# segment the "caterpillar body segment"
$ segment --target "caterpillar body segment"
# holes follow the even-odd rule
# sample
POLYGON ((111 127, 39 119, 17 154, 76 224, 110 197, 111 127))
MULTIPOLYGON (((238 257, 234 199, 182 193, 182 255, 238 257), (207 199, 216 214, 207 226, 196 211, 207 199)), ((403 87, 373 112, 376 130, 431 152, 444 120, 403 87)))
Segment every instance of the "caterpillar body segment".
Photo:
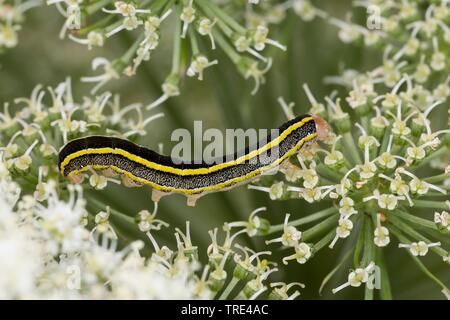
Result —
POLYGON ((62 174, 74 183, 80 183, 83 178, 83 172, 90 169, 99 170, 106 176, 121 175, 123 184, 128 187, 135 187, 143 185, 148 185, 152 187, 152 200, 157 202, 164 196, 173 193, 180 193, 188 196, 187 204, 192 207, 200 197, 208 193, 227 190, 249 182, 270 171, 274 170, 292 155, 296 153, 307 143, 317 139, 324 139, 329 133, 329 127, 325 120, 315 115, 303 115, 290 120, 278 128, 278 135, 274 137, 269 136, 259 142, 257 146, 248 147, 242 152, 237 152, 233 155, 228 155, 214 161, 198 163, 183 162, 163 155, 127 140, 114 137, 98 136, 91 136, 78 139, 69 142, 60 150, 58 166, 62 174))

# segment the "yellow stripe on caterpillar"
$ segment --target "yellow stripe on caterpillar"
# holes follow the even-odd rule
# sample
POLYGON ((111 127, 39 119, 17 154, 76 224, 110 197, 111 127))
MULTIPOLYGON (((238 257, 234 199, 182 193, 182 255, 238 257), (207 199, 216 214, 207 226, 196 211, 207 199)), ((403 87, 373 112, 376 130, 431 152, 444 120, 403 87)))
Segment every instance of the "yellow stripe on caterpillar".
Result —
POLYGON ((166 159, 162 161, 163 156, 125 140, 109 137, 96 136, 83 138, 69 142, 60 152, 59 165, 62 174, 75 182, 80 182, 79 177, 90 168, 97 170, 111 169, 115 172, 140 185, 148 185, 153 188, 152 201, 158 201, 162 196, 173 193, 182 193, 188 197, 188 205, 195 205, 195 201, 204 194, 217 191, 226 190, 247 182, 264 173, 275 168, 299 150, 306 143, 316 138, 323 139, 328 133, 329 127, 321 117, 307 115, 298 117, 283 125, 281 134, 261 147, 233 160, 209 166, 189 168, 189 164, 176 165, 166 159), (268 164, 249 165, 248 161, 268 151, 272 151, 276 147, 283 147, 284 153, 268 164))
POLYGON ((249 160, 278 145, 282 141, 293 131, 299 128, 308 122, 314 119, 311 117, 306 117, 299 122, 294 124, 287 129, 279 136, 258 149, 253 151, 246 155, 244 155, 235 160, 215 165, 213 167, 197 169, 184 169, 184 170, 162 165, 143 159, 137 155, 132 154, 124 150, 108 148, 102 148, 81 150, 72 154, 63 160, 60 166, 60 171, 63 172, 66 165, 72 160, 86 154, 118 154, 143 165, 149 168, 161 171, 184 176, 191 175, 206 174, 226 168, 249 160))

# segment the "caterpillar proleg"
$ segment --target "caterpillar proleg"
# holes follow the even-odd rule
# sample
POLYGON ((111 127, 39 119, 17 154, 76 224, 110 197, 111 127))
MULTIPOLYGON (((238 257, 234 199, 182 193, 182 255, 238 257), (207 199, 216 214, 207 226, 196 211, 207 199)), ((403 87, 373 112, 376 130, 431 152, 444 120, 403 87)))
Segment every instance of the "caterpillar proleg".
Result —
POLYGON ((195 207, 196 200, 207 193, 226 190, 248 182, 269 171, 274 169, 302 148, 304 144, 313 140, 325 138, 329 133, 328 123, 320 117, 313 115, 303 115, 290 120, 278 128, 279 134, 275 137, 271 137, 262 145, 247 148, 242 155, 224 156, 222 161, 217 161, 197 164, 178 161, 124 139, 102 136, 91 136, 70 141, 60 150, 58 167, 63 175, 75 183, 81 182, 83 178, 83 172, 91 168, 95 170, 102 170, 104 175, 112 175, 121 174, 124 184, 129 187, 149 184, 152 188, 152 200, 156 202, 163 196, 173 193, 180 193, 187 196, 187 204, 195 207), (259 160, 263 153, 273 156, 266 157, 266 161, 259 160))

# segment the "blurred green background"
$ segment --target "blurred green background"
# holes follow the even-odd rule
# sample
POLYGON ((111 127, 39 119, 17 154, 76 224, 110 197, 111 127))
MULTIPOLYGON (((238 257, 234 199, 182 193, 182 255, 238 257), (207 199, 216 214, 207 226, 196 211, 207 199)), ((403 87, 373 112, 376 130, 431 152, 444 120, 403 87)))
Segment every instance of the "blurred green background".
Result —
MULTIPOLYGON (((203 120, 203 129, 212 128, 274 128, 286 120, 276 100, 279 96, 296 103, 295 112, 300 115, 307 111, 308 104, 301 86, 306 82, 319 100, 335 89, 323 83, 323 76, 339 74, 343 66, 365 71, 381 63, 381 53, 355 46, 342 44, 337 37, 337 30, 319 19, 306 24, 290 11, 282 25, 273 28, 270 36, 288 46, 287 52, 269 50, 274 59, 274 65, 267 75, 266 82, 254 97, 250 94, 253 84, 252 80, 244 80, 224 54, 218 50, 213 55, 219 59, 219 64, 205 70, 205 80, 201 82, 191 78, 185 78, 181 85, 181 96, 169 100, 155 111, 164 111, 166 117, 147 126, 147 135, 138 142, 152 148, 157 148, 158 143, 164 143, 164 149, 167 154, 171 148, 170 133, 177 128, 192 129, 194 120, 203 120)), ((44 7, 30 11, 20 36, 19 45, 0 56, 0 102, 12 101, 16 97, 29 96, 36 84, 53 86, 70 76, 73 81, 74 95, 78 102, 89 90, 89 86, 78 81, 81 76, 93 75, 89 64, 94 57, 101 56, 113 59, 121 55, 129 46, 131 39, 124 32, 118 35, 103 48, 89 51, 83 46, 57 38, 63 20, 54 8, 44 7)), ((292 220, 317 211, 321 206, 312 206, 301 200, 292 200, 280 202, 271 201, 267 194, 249 190, 244 185, 229 192, 212 194, 200 199, 195 208, 186 207, 186 198, 177 194, 161 200, 158 217, 183 230, 186 219, 191 221, 191 233, 194 243, 199 246, 202 260, 206 258, 206 248, 210 242, 207 231, 231 221, 246 220, 250 212, 256 208, 266 206, 268 211, 262 215, 273 223, 282 223, 285 213, 291 213, 292 220)), ((300 281, 308 286, 302 290, 301 299, 354 299, 363 297, 362 287, 347 289, 334 296, 331 289, 346 281, 349 266, 344 266, 319 295, 318 290, 321 282, 328 272, 336 266, 343 254, 349 241, 342 241, 332 250, 325 248, 304 266, 292 262, 274 277, 289 281, 300 281)), ((105 88, 121 95, 122 105, 137 102, 149 103, 161 94, 160 86, 170 69, 171 45, 171 29, 169 21, 163 25, 162 42, 150 61, 140 67, 136 76, 112 82, 105 88)), ((394 298, 399 299, 443 299, 437 286, 418 270, 405 250, 399 250, 393 242, 385 252, 394 298)), ((120 211, 133 216, 141 209, 152 209, 148 188, 130 189, 110 185, 106 190, 90 192, 120 211)), ((318 1, 318 6, 344 19, 351 6, 351 0, 318 1)), ((428 267, 446 283, 450 283, 450 274, 447 266, 430 254, 426 259, 428 267)), ((123 237, 132 238, 137 236, 136 228, 123 227, 121 222, 113 219, 113 223, 123 237)), ((173 228, 153 234, 162 243, 174 243, 173 228)), ((243 239, 258 251, 265 250, 264 239, 243 239)), ((270 260, 279 261, 289 253, 276 250, 270 260)))

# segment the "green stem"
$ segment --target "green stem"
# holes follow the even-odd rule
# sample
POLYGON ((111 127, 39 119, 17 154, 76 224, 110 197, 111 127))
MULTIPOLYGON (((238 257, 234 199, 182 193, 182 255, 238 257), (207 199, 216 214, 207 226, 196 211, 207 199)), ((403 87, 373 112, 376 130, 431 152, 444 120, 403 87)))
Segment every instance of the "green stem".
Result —
POLYGON ((380 298, 384 300, 392 300, 392 295, 391 288, 388 271, 387 270, 384 257, 383 249, 381 248, 376 248, 377 261, 377 265, 380 269, 381 284, 380 293, 380 298))
MULTIPOLYGON (((390 217, 391 223, 392 221, 391 226, 393 226, 397 227, 405 233, 409 235, 411 237, 416 240, 423 241, 428 244, 433 242, 415 230, 409 225, 398 218, 393 216, 390 217)), ((430 250, 443 257, 447 257, 447 251, 439 247, 431 247, 430 250)), ((407 241, 408 244, 412 241, 407 241)))
MULTIPOLYGON (((444 290, 448 292, 448 289, 444 283, 439 280, 436 276, 432 274, 420 260, 420 259, 412 255, 408 249, 408 252, 413 260, 424 273, 437 284, 444 290)), ((391 232, 397 237, 399 241, 405 243, 409 243, 408 239, 404 236, 401 233, 396 227, 392 226, 391 227, 391 232)))
POLYGON ((176 23, 175 27, 174 38, 172 62, 172 68, 171 73, 174 74, 178 75, 180 73, 181 55, 181 27, 182 27, 180 19, 176 19, 176 23))
POLYGON ((96 12, 100 10, 113 1, 111 0, 101 0, 87 7, 86 10, 87 15, 90 16, 94 14, 96 12))
POLYGON ((425 181, 429 183, 437 183, 443 181, 447 179, 450 179, 450 173, 443 173, 445 174, 441 174, 423 179, 425 181))
POLYGON ((126 64, 129 64, 131 60, 134 56, 140 44, 144 38, 146 36, 143 34, 141 34, 134 42, 132 45, 120 59, 126 64))
MULTIPOLYGON (((136 226, 136 224, 133 218, 125 214, 113 209, 110 206, 110 213, 114 216, 118 217, 122 220, 126 221, 126 222, 136 226)), ((89 199, 89 203, 92 205, 94 205, 97 210, 106 210, 107 205, 100 202, 92 197, 89 199)))
POLYGON ((439 149, 440 150, 435 151, 415 165, 413 165, 408 169, 411 170, 415 170, 427 164, 434 159, 446 154, 447 152, 448 154, 449 150, 446 146, 444 146, 439 149))
POLYGON ((387 148, 390 136, 390 131, 387 127, 386 130, 388 130, 384 133, 382 142, 381 143, 381 147, 379 149, 379 155, 387 151, 387 148))
POLYGON ((161 15, 166 12, 169 8, 173 6, 173 4, 174 0, 168 0, 170 1, 164 0, 156 0, 151 3, 150 8, 154 14, 158 14, 161 15))
POLYGON ((233 277, 225 289, 219 297, 218 299, 220 300, 224 300, 228 298, 231 292, 235 287, 240 280, 239 278, 233 277))
POLYGON ((412 200, 415 207, 426 208, 434 209, 447 210, 449 209, 447 204, 446 203, 442 201, 422 200, 412 200))
POLYGON ((209 0, 196 0, 197 2, 203 6, 202 9, 206 9, 203 7, 206 7, 213 11, 214 15, 214 16, 218 16, 219 20, 223 21, 237 32, 241 34, 245 34, 247 30, 243 27, 227 14, 211 1, 209 0))
MULTIPOLYGON (((370 262, 374 261, 375 255, 375 248, 373 238, 373 231, 372 222, 370 217, 366 216, 365 219, 364 229, 365 229, 364 252, 362 260, 363 260, 363 267, 366 267, 370 262)), ((365 300, 373 300, 374 296, 374 289, 369 287, 369 282, 367 282, 365 286, 365 300)))
MULTIPOLYGON (((298 226, 302 225, 321 219, 329 216, 332 214, 337 213, 337 212, 336 208, 332 207, 330 207, 307 216, 307 217, 302 218, 289 222, 289 225, 297 227, 298 226)), ((281 231, 284 229, 284 224, 278 224, 280 225, 275 225, 270 227, 268 235, 269 234, 270 234, 281 231)))
POLYGON ((320 175, 328 176, 333 178, 336 180, 334 181, 340 182, 342 178, 342 175, 331 169, 330 168, 323 164, 318 164, 316 169, 320 175))
POLYGON ((343 139, 347 146, 349 150, 351 155, 353 158, 355 163, 362 163, 362 160, 358 149, 352 136, 350 132, 347 132, 343 134, 343 139))
POLYGON ((353 258, 353 262, 354 268, 356 268, 360 266, 360 258, 362 250, 364 245, 365 233, 365 225, 360 223, 360 231, 358 234, 358 238, 355 247, 353 258))
POLYGON ((315 244, 314 245, 314 251, 316 252, 320 250, 325 246, 332 241, 335 236, 336 232, 333 228, 328 234, 315 244))
POLYGON ((429 228, 433 230, 438 231, 438 230, 435 223, 426 219, 421 218, 408 213, 400 210, 395 210, 391 213, 398 217, 402 219, 413 223, 419 226, 429 228))
POLYGON ((192 55, 195 56, 199 55, 199 50, 198 43, 196 37, 195 30, 194 32, 193 28, 189 28, 189 37, 191 41, 191 43, 192 55))
POLYGON ((329 229, 336 226, 339 216, 335 215, 332 216, 317 224, 313 227, 304 231, 302 234, 302 241, 308 241, 318 234, 320 234, 329 229))
POLYGON ((235 50, 217 30, 213 30, 213 35, 215 39, 216 42, 220 47, 228 56, 232 61, 235 65, 236 64, 240 61, 241 57, 235 50))
POLYGON ((361 123, 364 128, 368 133, 370 129, 369 124, 369 120, 367 115, 365 115, 361 117, 361 123))
POLYGON ((333 270, 329 272, 323 280, 319 289, 319 293, 320 295, 322 291, 325 286, 328 282, 336 273, 344 264, 346 261, 350 256, 352 252, 351 248, 350 250, 346 251, 348 252, 340 259, 339 258, 340 261, 335 268, 331 269, 333 270))
MULTIPOLYGON (((216 22, 217 25, 227 37, 232 37, 234 32, 233 31, 223 20, 219 19, 217 19, 216 22)), ((210 8, 206 6, 202 6, 201 8, 205 15, 206 16, 207 16, 211 19, 215 18, 217 16, 210 8)), ((215 29, 214 27, 213 32, 215 29)))
POLYGON ((102 28, 115 17, 112 15, 108 15, 108 16, 98 21, 97 22, 80 29, 77 33, 81 36, 85 35, 91 31, 102 28))

